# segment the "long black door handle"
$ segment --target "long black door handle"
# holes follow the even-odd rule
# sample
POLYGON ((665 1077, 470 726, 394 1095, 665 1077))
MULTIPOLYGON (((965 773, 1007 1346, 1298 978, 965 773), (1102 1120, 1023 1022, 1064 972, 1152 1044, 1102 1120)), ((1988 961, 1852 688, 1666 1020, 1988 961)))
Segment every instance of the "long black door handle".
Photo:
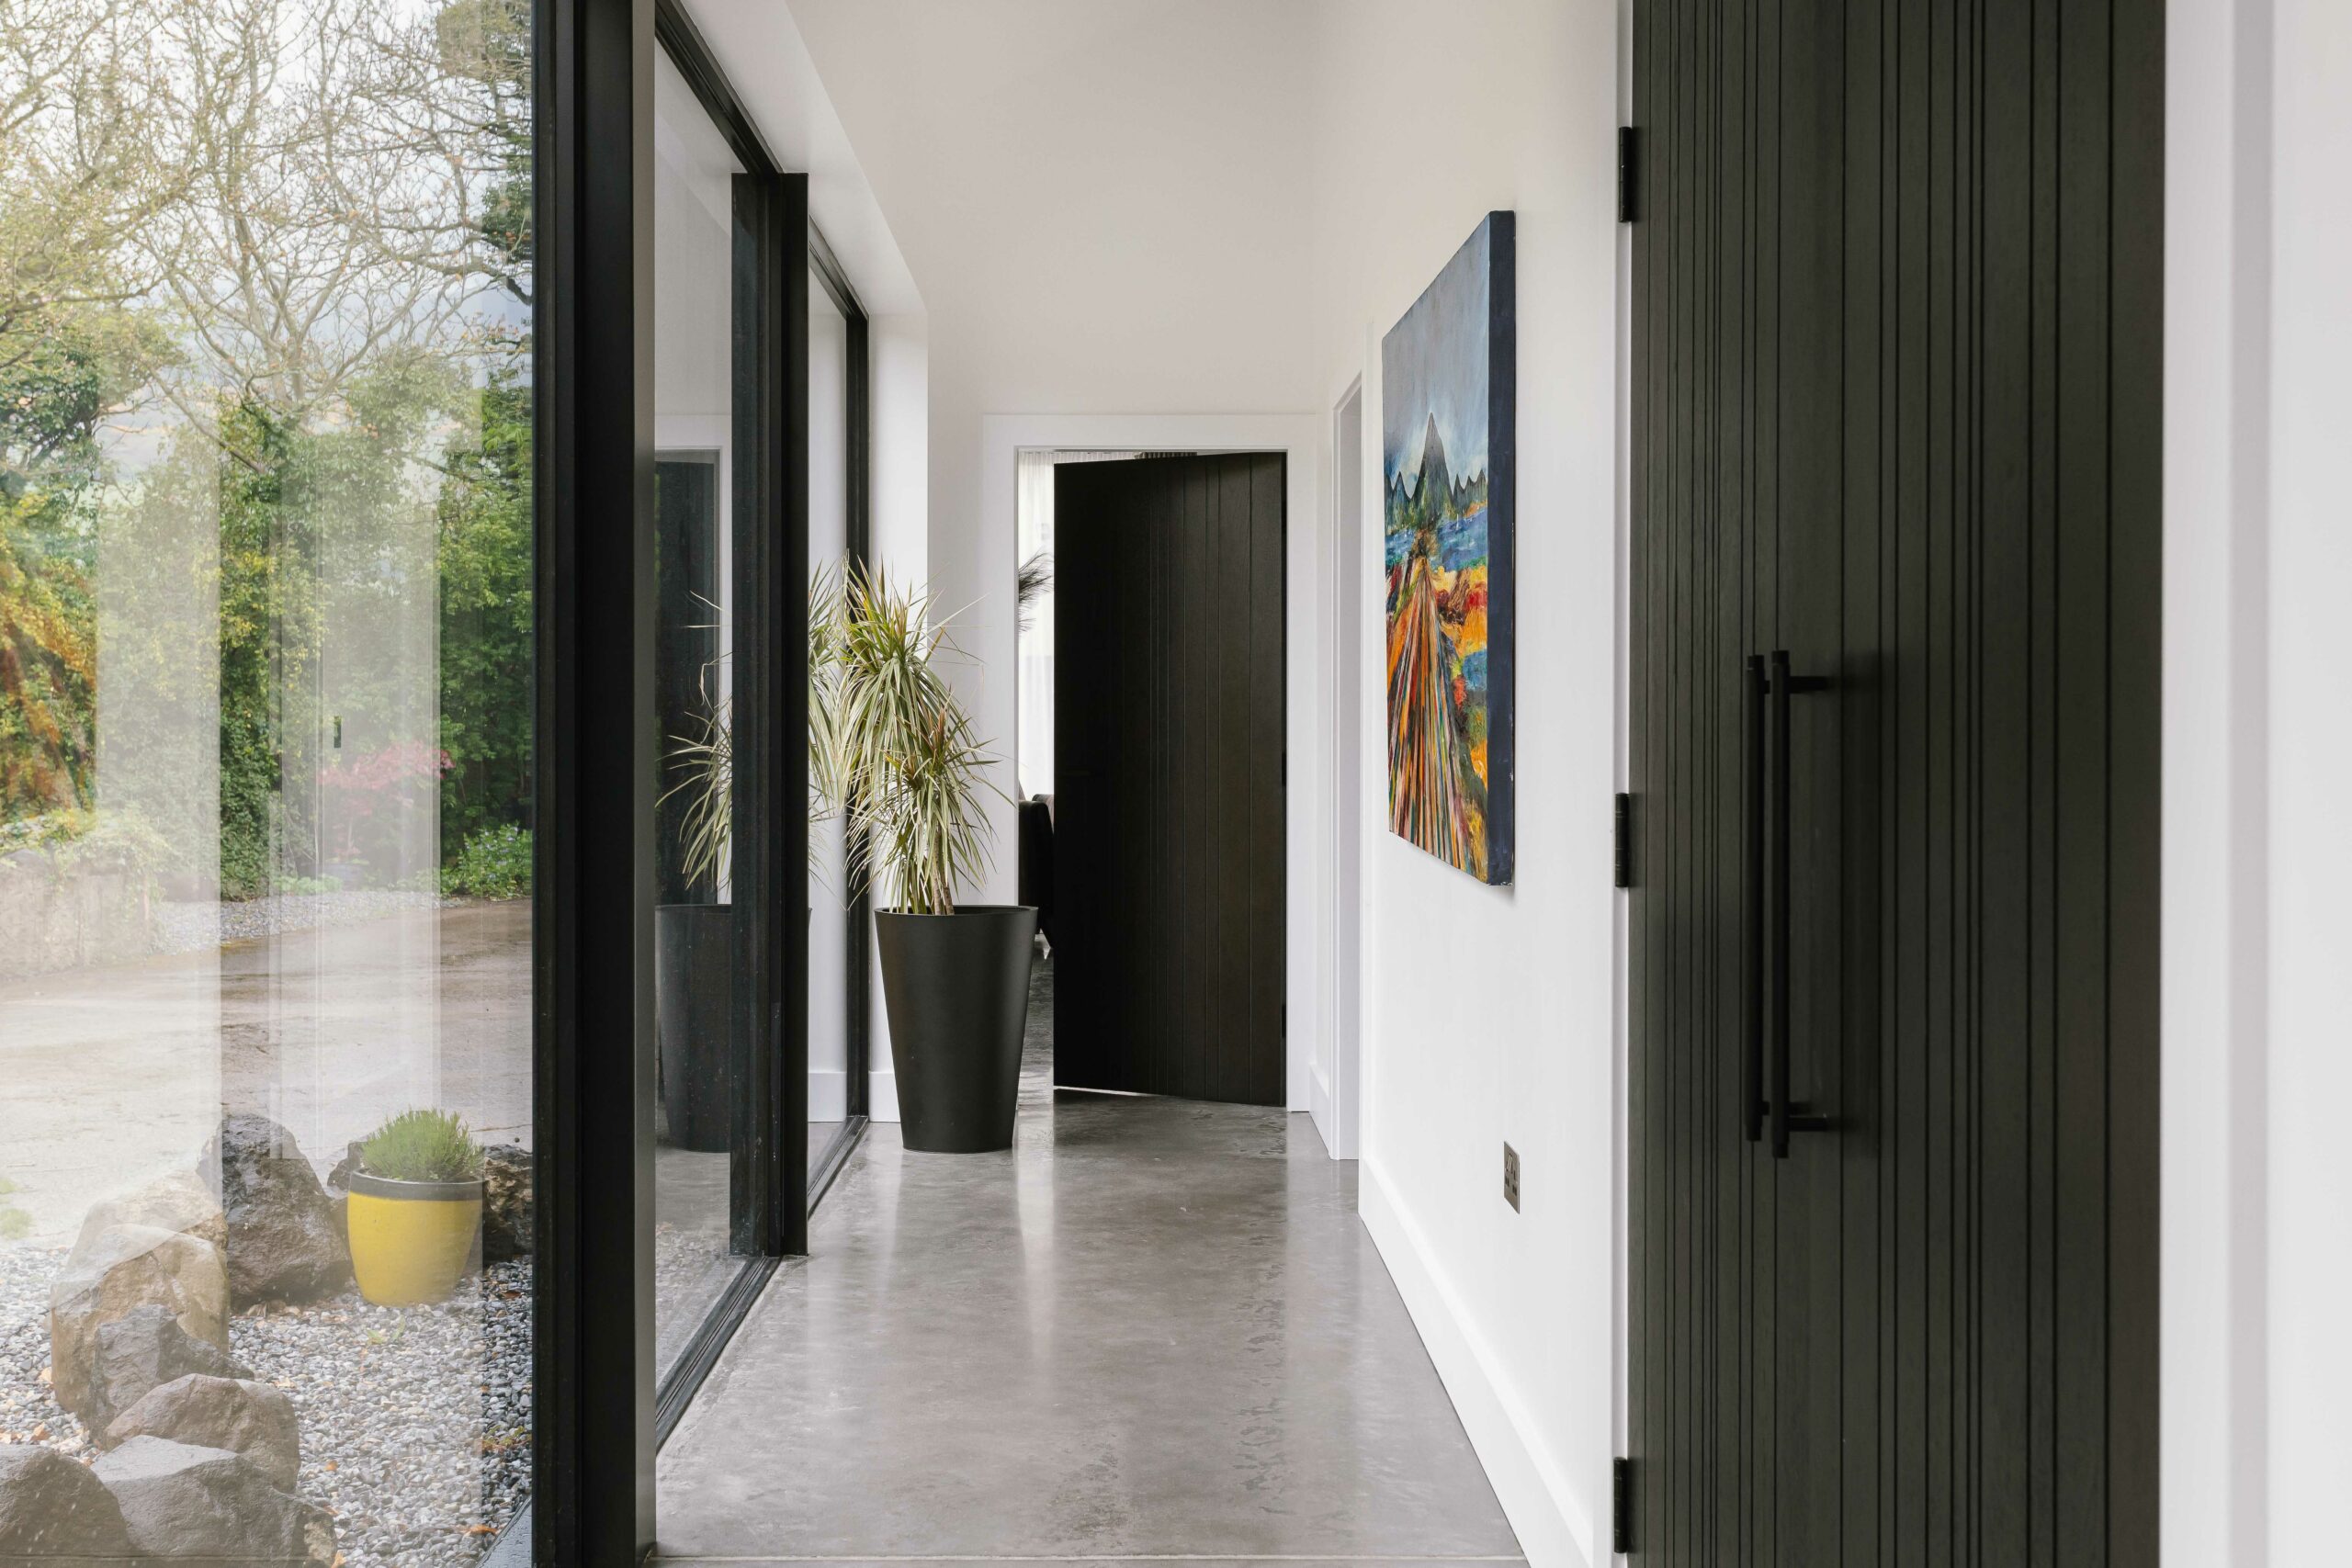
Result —
POLYGON ((1776 650, 1770 657, 1770 748, 1772 774, 1770 859, 1772 874, 1770 937, 1770 1001, 1772 1048, 1772 1077, 1770 1088, 1772 1152, 1775 1158, 1786 1158, 1790 1149, 1789 1097, 1791 1069, 1790 1006, 1791 831, 1791 669, 1787 650, 1776 650))
POLYGON ((1746 656, 1742 672, 1743 774, 1743 856, 1741 1118, 1746 1141, 1760 1141, 1765 1102, 1761 1078, 1765 1021, 1763 953, 1765 917, 1765 660, 1761 655, 1746 656))
POLYGON ((1826 690, 1829 682, 1822 677, 1793 677, 1787 650, 1774 650, 1770 659, 1771 803, 1770 840, 1771 919, 1770 942, 1772 1078, 1770 1089, 1772 1153, 1775 1158, 1788 1158, 1792 1132, 1826 1130, 1832 1124, 1827 1117, 1794 1107, 1791 1093, 1791 975, 1790 941, 1792 926, 1792 762, 1790 698, 1796 694, 1826 690))

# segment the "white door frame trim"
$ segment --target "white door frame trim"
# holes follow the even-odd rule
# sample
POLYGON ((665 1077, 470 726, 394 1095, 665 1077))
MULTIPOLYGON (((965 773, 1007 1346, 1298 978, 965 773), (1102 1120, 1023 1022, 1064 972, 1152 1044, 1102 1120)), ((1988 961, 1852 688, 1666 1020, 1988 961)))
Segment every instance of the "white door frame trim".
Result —
POLYGON ((1329 532, 1317 499, 1322 491, 1330 427, 1326 412, 1296 414, 984 414, 980 421, 980 558, 985 578, 1010 581, 1017 567, 1017 454, 1023 449, 1193 451, 1280 451, 1285 454, 1285 741, 1291 763, 1285 803, 1286 1103, 1291 1111, 1309 1110, 1312 1061, 1331 1023, 1325 1000, 1329 984, 1329 905, 1330 836, 1324 803, 1329 799, 1329 637, 1325 612, 1330 575, 1324 563, 1324 542, 1329 532))

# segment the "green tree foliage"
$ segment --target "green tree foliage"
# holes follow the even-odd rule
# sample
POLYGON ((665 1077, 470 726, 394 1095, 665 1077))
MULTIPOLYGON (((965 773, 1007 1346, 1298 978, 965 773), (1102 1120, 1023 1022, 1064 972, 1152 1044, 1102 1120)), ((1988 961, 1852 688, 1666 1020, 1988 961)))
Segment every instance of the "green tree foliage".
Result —
POLYGON ((438 502, 441 616, 441 744, 451 763, 442 784, 441 830, 445 859, 453 859, 482 829, 527 822, 532 792, 534 584, 531 389, 504 371, 480 393, 480 434, 476 444, 452 454, 438 502))
POLYGON ((264 409, 248 404, 230 408, 220 423, 218 582, 219 808, 220 886, 229 897, 247 897, 269 890, 279 837, 280 760, 287 726, 279 693, 306 675, 316 655, 316 615, 308 572, 297 569, 309 541, 301 518, 285 504, 296 458, 294 433, 264 409))
POLYGON ((532 401, 525 327, 533 254, 529 0, 0 0, 0 821, 92 806, 136 811, 236 897, 351 859, 414 874, 400 824, 439 800, 442 856, 495 827, 528 826, 532 710, 532 401), (97 719, 144 756, 99 789, 97 719), (218 800, 172 766, 205 748, 217 713, 218 800), (105 692, 100 692, 99 604, 106 604, 105 692))
POLYGON ((96 649, 86 494, 104 471, 96 430, 166 358, 167 334, 125 306, 140 285, 123 254, 126 238, 179 191, 169 164, 138 136, 136 119, 154 100, 140 50, 128 44, 126 6, 103 0, 0 0, 0 823, 89 805, 94 791, 96 649))
POLYGON ((90 583, 91 521, 85 501, 104 468, 96 438, 99 423, 163 356, 162 335, 108 303, 52 307, 18 315, 13 331, 0 331, 0 820, 14 820, 65 807, 87 807, 93 800, 96 667, 96 607, 90 583))

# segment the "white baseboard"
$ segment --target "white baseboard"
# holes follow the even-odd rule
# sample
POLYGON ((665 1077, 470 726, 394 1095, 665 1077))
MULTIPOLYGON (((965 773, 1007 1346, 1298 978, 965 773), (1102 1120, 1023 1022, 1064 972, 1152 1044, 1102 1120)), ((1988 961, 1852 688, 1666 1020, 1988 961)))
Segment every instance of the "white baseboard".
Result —
POLYGON ((900 1115, 894 1071, 877 1071, 869 1073, 869 1121, 896 1122, 900 1120, 900 1115))
POLYGON ((1522 1401, 1510 1386, 1491 1348, 1472 1326, 1455 1291, 1433 1266, 1423 1233, 1396 1200, 1373 1161, 1360 1165, 1358 1213, 1379 1249, 1532 1568, 1594 1568, 1592 1521, 1569 1495, 1564 1477, 1538 1438, 1522 1401))

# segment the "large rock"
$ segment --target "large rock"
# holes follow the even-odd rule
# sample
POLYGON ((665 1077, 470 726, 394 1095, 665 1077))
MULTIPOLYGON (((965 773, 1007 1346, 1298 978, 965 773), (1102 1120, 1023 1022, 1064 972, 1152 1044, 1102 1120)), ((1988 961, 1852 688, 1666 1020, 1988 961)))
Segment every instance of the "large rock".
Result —
POLYGON ((531 1255, 534 1244, 534 1198, 532 1156, 528 1151, 515 1145, 497 1145, 484 1151, 484 1206, 482 1256, 485 1265, 531 1255))
POLYGON ((81 1463, 44 1445, 0 1446, 0 1563, 39 1562, 40 1568, 127 1559, 133 1550, 120 1508, 103 1483, 81 1463))
POLYGON ((89 1421, 98 1331, 144 1305, 163 1308, 189 1337, 226 1350, 229 1292, 222 1254, 216 1246, 196 1235, 146 1225, 113 1224, 85 1231, 51 1289, 52 1389, 60 1404, 89 1421))
POLYGON ((193 1169, 174 1172, 125 1197, 105 1201, 94 1205, 85 1217, 81 1234, 85 1237, 117 1224, 136 1224, 191 1235, 225 1249, 227 1236, 225 1218, 217 1195, 193 1169))
POLYGON ((281 1490, 295 1491, 299 1476, 300 1427, 293 1403, 282 1391, 260 1382, 192 1372, 152 1389, 110 1423, 102 1439, 111 1447, 141 1436, 154 1436, 194 1446, 230 1450, 260 1467, 281 1490))
POLYGON ((150 1304, 99 1327, 85 1422, 104 1445, 111 1424, 159 1388, 193 1374, 223 1379, 242 1378, 247 1375, 223 1349, 189 1335, 165 1308, 150 1304))
POLYGON ((226 1219, 228 1274, 232 1306, 240 1308, 257 1302, 303 1302, 334 1293, 351 1282, 352 1273, 347 1242, 338 1212, 289 1133, 265 1116, 241 1112, 225 1118, 220 1134, 207 1145, 199 1162, 199 1176, 219 1191, 226 1219))
POLYGON ((313 1564, 327 1568, 336 1558, 332 1516, 277 1488, 258 1466, 232 1451, 141 1435, 97 1461, 92 1472, 116 1497, 134 1551, 155 1557, 206 1557, 214 1568, 313 1564))

